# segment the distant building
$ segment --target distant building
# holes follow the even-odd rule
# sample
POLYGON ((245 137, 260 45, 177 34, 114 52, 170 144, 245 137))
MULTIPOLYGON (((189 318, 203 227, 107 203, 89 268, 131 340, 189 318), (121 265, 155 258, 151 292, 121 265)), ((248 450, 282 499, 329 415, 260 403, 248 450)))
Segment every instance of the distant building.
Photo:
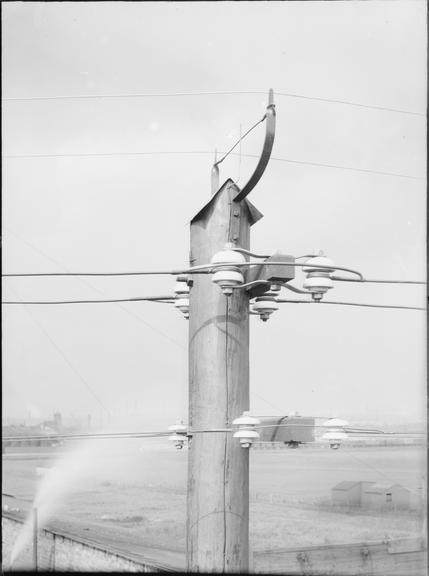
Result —
POLYGON ((376 510, 403 509, 410 509, 410 491, 406 488, 398 484, 383 484, 366 481, 344 481, 339 483, 331 489, 332 505, 348 508, 359 507, 376 510))
POLYGON ((62 416, 60 412, 55 412, 53 416, 53 420, 45 421, 43 422, 43 426, 45 430, 60 432, 63 428, 62 421, 62 416))
POLYGON ((361 481, 342 481, 331 489, 332 504, 336 506, 351 507, 360 507, 362 502, 362 495, 364 490, 374 484, 373 482, 361 481))
POLYGON ((406 488, 396 483, 388 484, 374 483, 365 489, 362 494, 362 506, 373 509, 381 510, 394 509, 408 509, 410 506, 410 491, 406 488))
POLYGON ((43 426, 28 426, 21 425, 17 426, 2 426, 2 452, 4 453, 6 448, 21 447, 29 447, 34 446, 38 447, 45 446, 53 446, 58 444, 58 437, 56 431, 43 426), (38 437, 36 438, 29 438, 31 437, 38 437))

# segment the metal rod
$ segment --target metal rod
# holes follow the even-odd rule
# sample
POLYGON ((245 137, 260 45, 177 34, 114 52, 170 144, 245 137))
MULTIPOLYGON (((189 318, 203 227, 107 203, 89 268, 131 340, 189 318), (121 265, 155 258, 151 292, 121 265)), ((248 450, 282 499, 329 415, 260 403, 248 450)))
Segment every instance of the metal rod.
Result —
POLYGON ((34 506, 33 509, 33 561, 34 571, 38 571, 38 516, 37 507, 34 506))

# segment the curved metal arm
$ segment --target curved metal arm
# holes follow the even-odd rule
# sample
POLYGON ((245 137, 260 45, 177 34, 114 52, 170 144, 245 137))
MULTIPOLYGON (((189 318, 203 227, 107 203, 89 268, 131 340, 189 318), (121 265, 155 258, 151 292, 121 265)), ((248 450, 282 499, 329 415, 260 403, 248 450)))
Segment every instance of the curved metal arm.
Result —
POLYGON ((251 191, 259 181, 263 174, 269 161, 274 141, 276 121, 276 117, 273 93, 273 89, 269 89, 269 101, 266 114, 266 131, 265 140, 261 156, 254 172, 246 184, 233 200, 238 202, 244 199, 251 191))

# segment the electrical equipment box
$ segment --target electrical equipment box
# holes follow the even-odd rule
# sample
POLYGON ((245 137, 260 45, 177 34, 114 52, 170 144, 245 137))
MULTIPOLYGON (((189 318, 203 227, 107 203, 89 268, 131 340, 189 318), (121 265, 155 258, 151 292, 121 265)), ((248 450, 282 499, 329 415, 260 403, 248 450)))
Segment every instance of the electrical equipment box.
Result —
POLYGON ((315 417, 309 417, 293 416, 276 418, 260 418, 261 422, 265 427, 260 429, 260 442, 276 442, 288 444, 293 443, 297 444, 302 443, 315 442, 315 417))
MULTIPOLYGON (((294 256, 277 253, 264 260, 264 262, 280 262, 283 264, 277 265, 260 265, 250 268, 247 273, 246 282, 250 282, 258 280, 265 280, 270 282, 273 284, 279 284, 287 282, 295 278, 295 267, 284 265, 288 263, 294 264, 295 260, 294 256)), ((250 286, 248 289, 249 296, 252 298, 262 295, 270 289, 269 285, 259 284, 261 285, 250 286)))

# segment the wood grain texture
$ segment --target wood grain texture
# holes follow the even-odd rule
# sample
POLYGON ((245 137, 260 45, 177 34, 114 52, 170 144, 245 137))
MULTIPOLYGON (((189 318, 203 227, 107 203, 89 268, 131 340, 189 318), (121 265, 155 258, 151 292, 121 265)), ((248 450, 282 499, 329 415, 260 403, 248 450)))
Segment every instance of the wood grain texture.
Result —
MULTIPOLYGON (((211 275, 196 275, 190 293, 189 348, 189 422, 191 428, 200 429, 229 427, 242 412, 249 409, 249 331, 248 296, 244 290, 236 290, 228 299, 211 280, 211 275)), ((247 572, 249 565, 249 451, 241 448, 239 442, 228 433, 195 434, 190 443, 188 472, 187 562, 189 571, 210 572, 247 572)), ((245 202, 238 204, 232 201, 238 189, 231 181, 227 181, 210 203, 191 223, 191 265, 205 264, 236 235, 240 247, 249 248, 251 214, 245 202)))

